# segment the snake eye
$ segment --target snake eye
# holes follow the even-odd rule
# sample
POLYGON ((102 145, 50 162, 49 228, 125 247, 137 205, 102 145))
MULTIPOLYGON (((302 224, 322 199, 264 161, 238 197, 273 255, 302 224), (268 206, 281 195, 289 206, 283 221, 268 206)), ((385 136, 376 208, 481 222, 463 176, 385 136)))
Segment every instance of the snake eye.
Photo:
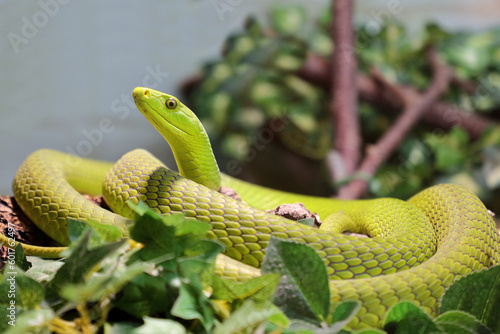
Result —
POLYGON ((173 98, 170 98, 165 101, 165 106, 169 109, 175 109, 177 105, 177 101, 173 98))

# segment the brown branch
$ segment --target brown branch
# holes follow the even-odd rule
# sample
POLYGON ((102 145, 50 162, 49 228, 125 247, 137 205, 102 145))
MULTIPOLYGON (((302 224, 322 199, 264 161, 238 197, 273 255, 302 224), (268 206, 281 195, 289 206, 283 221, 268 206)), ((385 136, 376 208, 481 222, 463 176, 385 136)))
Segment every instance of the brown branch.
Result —
MULTIPOLYGON (((431 125, 443 130, 448 130, 456 126, 461 126, 469 135, 473 140, 479 138, 484 131, 495 122, 483 116, 465 111, 459 107, 445 102, 436 101, 423 111, 422 120, 431 125)), ((394 113, 399 113, 402 109, 403 100, 398 99, 393 96, 392 99, 387 97, 384 86, 378 84, 376 78, 363 75, 358 75, 358 86, 360 95, 360 99, 375 106, 379 109, 394 113)), ((404 87, 415 94, 419 92, 412 87, 404 87)))
MULTIPOLYGON (((446 130, 458 125, 468 132, 469 136, 473 139, 479 138, 486 128, 494 124, 492 121, 480 115, 467 112, 456 106, 443 102, 436 102, 425 109, 422 118, 424 121, 441 129, 446 130)), ((362 74, 357 74, 357 84, 359 96, 361 100, 371 104, 382 110, 394 113, 401 111, 401 107, 404 101, 395 99, 388 99, 384 91, 385 87, 378 84, 373 77, 362 74)), ((330 87, 329 63, 319 56, 313 54, 309 54, 302 68, 299 72, 299 75, 310 82, 326 88, 330 87)), ((407 87, 417 93, 419 93, 415 88, 407 87)))
POLYGON ((335 141, 336 149, 339 151, 344 163, 344 171, 334 171, 335 174, 339 173, 348 174, 355 170, 359 160, 362 140, 361 139, 360 128, 357 110, 357 88, 356 79, 357 65, 355 57, 354 40, 354 32, 352 19, 353 15, 353 0, 335 0, 333 3, 332 23, 331 32, 334 45, 331 67, 331 79, 332 81, 330 110, 334 124, 335 132, 335 141))
MULTIPOLYGON (((423 114, 424 110, 434 103, 447 88, 453 75, 453 71, 448 67, 439 61, 437 54, 433 48, 428 51, 428 57, 434 73, 434 77, 431 84, 423 94, 416 93, 412 90, 404 89, 392 85, 380 76, 377 77, 378 82, 384 86, 391 86, 385 90, 391 91, 395 96, 404 97, 405 103, 405 108, 393 125, 382 137, 376 144, 368 148, 364 159, 356 173, 373 176, 379 167, 394 151, 423 114)), ((338 194, 338 198, 348 199, 359 198, 363 196, 367 190, 368 184, 366 180, 356 179, 345 186, 341 188, 338 194)))

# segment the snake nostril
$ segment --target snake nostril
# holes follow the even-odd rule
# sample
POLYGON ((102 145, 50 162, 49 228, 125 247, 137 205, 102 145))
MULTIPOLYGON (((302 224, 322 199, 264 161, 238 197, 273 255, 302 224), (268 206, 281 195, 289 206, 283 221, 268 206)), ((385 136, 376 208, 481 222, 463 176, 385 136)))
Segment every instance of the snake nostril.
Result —
POLYGON ((145 96, 148 96, 149 94, 149 90, 145 90, 144 93, 145 96))

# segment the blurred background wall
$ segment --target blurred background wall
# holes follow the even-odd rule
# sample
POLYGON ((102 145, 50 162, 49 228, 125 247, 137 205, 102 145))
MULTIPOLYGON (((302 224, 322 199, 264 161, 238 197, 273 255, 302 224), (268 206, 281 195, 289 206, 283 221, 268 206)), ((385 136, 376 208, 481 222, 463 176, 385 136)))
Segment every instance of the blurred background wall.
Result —
MULTIPOLYGON (((170 150, 162 138, 134 107, 130 92, 137 86, 147 86, 178 95, 181 82, 198 71, 202 62, 218 56, 222 42, 230 32, 240 29, 245 18, 249 13, 265 19, 268 8, 272 5, 291 1, 221 1, 227 10, 223 11, 219 0, 153 0, 145 2, 112 0, 108 1, 45 0, 33 1, 0 0, 0 194, 11 194, 11 181, 17 168, 27 155, 40 148, 52 148, 98 159, 115 160, 129 150, 140 147, 145 148, 173 166, 170 150)), ((437 5, 432 1, 378 0, 369 2, 357 1, 356 22, 377 22, 381 20, 400 20, 416 31, 426 22, 434 20, 451 29, 477 30, 500 24, 500 3, 494 0, 470 1, 440 1, 437 5), (397 6, 397 14, 390 14, 390 6, 397 6)), ((311 17, 329 1, 307 1, 311 17)))

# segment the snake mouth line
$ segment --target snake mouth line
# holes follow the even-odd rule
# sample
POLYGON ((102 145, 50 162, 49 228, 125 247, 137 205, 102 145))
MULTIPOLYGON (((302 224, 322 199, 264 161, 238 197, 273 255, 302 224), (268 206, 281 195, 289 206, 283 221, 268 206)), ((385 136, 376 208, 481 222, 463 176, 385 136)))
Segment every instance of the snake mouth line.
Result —
MULTIPOLYGON (((191 136, 193 135, 180 128, 175 125, 169 121, 152 107, 147 101, 141 100, 142 103, 144 103, 160 117, 166 122, 174 128, 182 132, 187 135, 191 136)), ((157 121, 152 118, 154 117, 151 117, 151 121, 159 128, 157 129, 161 129, 161 128, 157 121)))

